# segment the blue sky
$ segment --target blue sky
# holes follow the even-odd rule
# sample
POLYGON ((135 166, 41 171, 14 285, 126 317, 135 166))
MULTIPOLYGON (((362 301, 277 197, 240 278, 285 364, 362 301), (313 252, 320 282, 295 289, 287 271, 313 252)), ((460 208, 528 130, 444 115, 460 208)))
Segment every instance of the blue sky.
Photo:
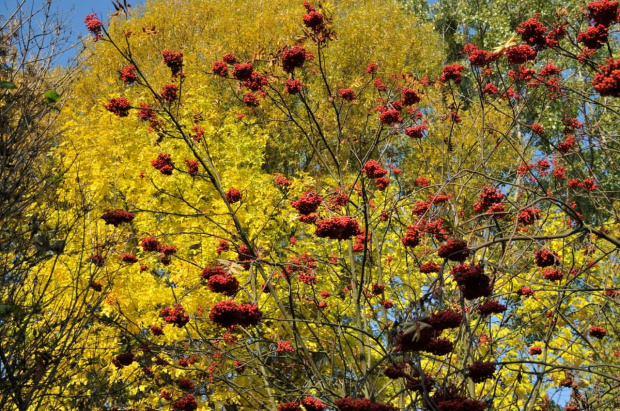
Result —
MULTIPOLYGON (((83 20, 86 15, 90 13, 97 12, 101 18, 106 19, 107 15, 113 11, 112 0, 52 0, 52 9, 59 12, 64 15, 68 15, 68 24, 75 32, 79 32, 83 31, 83 20)), ((3 16, 7 12, 15 9, 20 0, 3 0, 0 4, 0 9, 3 16)), ((26 0, 25 8, 29 8, 30 4, 36 7, 40 7, 47 0, 26 0)), ((145 2, 144 0, 128 0, 130 4, 134 5, 145 2)))
MULTIPOLYGON (((106 20, 107 15, 113 11, 112 0, 52 0, 53 7, 62 12, 70 12, 70 26, 77 32, 83 31, 83 20, 86 15, 90 13, 97 12, 102 19, 102 20, 106 20)), ((145 0, 129 0, 128 3, 135 5, 143 2, 145 0)), ((29 0, 27 1, 40 4, 44 2, 44 0, 29 0)))
MULTIPOLYGON (((66 17, 66 22, 67 26, 71 31, 71 44, 78 44, 78 36, 88 35, 83 22, 86 15, 91 13, 96 12, 102 21, 106 22, 110 13, 114 11, 112 0, 52 0, 52 11, 66 17)), ((5 16, 12 13, 22 0, 2 0, 0 3, 0 15, 5 16)), ((36 10, 46 3, 46 0, 26 0, 23 8, 26 13, 32 7, 36 10)), ((65 54, 57 63, 64 64, 77 49, 76 49, 65 54)), ((136 5, 144 2, 146 0, 127 0, 132 5, 136 5)))

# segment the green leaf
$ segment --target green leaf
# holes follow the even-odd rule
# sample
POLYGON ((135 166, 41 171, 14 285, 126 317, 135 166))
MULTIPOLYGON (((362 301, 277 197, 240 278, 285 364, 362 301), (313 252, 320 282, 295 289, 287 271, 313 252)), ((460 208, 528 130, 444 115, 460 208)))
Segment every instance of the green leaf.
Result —
POLYGON ((16 89, 18 88, 14 83, 6 81, 0 81, 0 89, 16 89))
POLYGON ((21 307, 17 305, 8 304, 0 304, 0 316, 7 316, 11 314, 20 314, 24 312, 22 308, 21 307))
POLYGON ((58 102, 60 99, 61 95, 54 90, 49 90, 44 94, 46 101, 50 104, 52 104, 58 102))

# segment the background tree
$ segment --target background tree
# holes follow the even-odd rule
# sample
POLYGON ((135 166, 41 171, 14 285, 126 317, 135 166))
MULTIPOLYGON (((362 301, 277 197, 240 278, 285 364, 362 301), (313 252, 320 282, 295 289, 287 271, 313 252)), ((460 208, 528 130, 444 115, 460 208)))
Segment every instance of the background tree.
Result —
POLYGON ((84 372, 75 375, 66 394, 76 396, 89 389, 88 407, 203 409, 440 409, 549 409, 547 393, 561 386, 571 391, 567 409, 615 409, 617 388, 616 277, 617 228, 614 194, 598 186, 614 169, 602 171, 586 153, 613 147, 614 137, 606 132, 604 147, 595 128, 585 120, 592 104, 613 118, 616 75, 603 46, 610 36, 590 44, 585 25, 613 30, 618 19, 617 2, 591 2, 588 12, 526 18, 515 27, 514 40, 493 51, 466 44, 462 64, 441 65, 440 40, 397 2, 385 2, 379 10, 373 2, 290 5, 269 13, 234 3, 196 2, 152 2, 133 18, 113 20, 108 27, 92 14, 85 21, 95 40, 88 73, 80 79, 66 117, 71 132, 62 151, 73 158, 82 178, 79 189, 98 204, 99 219, 86 227, 93 237, 116 248, 100 266, 107 288, 106 303, 98 314, 96 348, 79 356, 84 372))
POLYGON ((65 385, 76 368, 75 357, 84 350, 84 337, 99 297, 95 296, 96 283, 91 284, 92 271, 84 237, 76 238, 75 227, 85 224, 84 212, 89 209, 89 201, 81 195, 67 196, 64 189, 68 169, 61 163, 56 151, 61 143, 62 132, 58 121, 65 94, 77 69, 73 67, 63 70, 56 67, 59 58, 68 48, 67 30, 63 24, 64 16, 53 14, 51 0, 36 7, 21 0, 14 9, 0 20, 0 203, 0 410, 34 410, 48 407, 57 408, 65 392, 65 385))

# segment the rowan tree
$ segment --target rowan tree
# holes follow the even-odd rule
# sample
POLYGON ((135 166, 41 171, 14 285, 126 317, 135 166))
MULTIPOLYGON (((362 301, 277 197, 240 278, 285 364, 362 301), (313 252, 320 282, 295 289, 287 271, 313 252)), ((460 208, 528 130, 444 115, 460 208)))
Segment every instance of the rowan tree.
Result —
POLYGON ((615 193, 605 184, 617 170, 599 168, 601 152, 614 152, 618 140, 599 123, 613 121, 618 90, 612 33, 618 20, 618 2, 603 0, 589 3, 583 13, 523 17, 512 38, 492 50, 467 43, 460 62, 444 65, 439 38, 397 2, 282 3, 277 11, 197 0, 189 2, 151 2, 140 12, 105 23, 93 14, 84 20, 93 38, 88 70, 76 85, 76 97, 64 111, 71 136, 63 149, 70 159, 77 154, 84 190, 99 206, 99 214, 86 229, 99 241, 116 247, 105 260, 95 259, 108 288, 97 326, 97 348, 79 357, 89 367, 69 385, 73 396, 90 389, 89 408, 325 410, 417 410, 550 409, 550 394, 560 386, 571 390, 565 409, 614 409, 617 405, 616 287, 618 234, 615 193), (601 112, 595 125, 587 122, 592 109, 601 112))

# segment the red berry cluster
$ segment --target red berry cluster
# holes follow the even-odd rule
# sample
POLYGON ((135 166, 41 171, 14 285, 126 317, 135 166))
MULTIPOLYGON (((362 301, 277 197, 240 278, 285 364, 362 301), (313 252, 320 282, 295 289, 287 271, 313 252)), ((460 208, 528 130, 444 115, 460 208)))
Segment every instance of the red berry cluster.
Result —
POLYGON ((531 348, 530 346, 529 353, 531 355, 540 355, 542 352, 542 348, 537 346, 532 346, 531 348))
POLYGON ((198 175, 199 168, 199 164, 198 160, 194 160, 186 159, 184 161, 188 167, 187 173, 194 177, 198 175))
POLYGON ((407 87, 403 87, 401 91, 402 99, 401 97, 401 102, 403 106, 411 106, 420 102, 421 98, 419 94, 413 89, 407 87))
POLYGON ((446 244, 442 245, 438 250, 438 256, 452 261, 461 262, 465 261, 470 254, 470 251, 466 242, 461 240, 453 239, 449 239, 446 244))
POLYGON ((445 355, 452 351, 454 347, 453 343, 448 340, 439 338, 442 332, 447 329, 460 327, 463 315, 452 310, 446 310, 435 313, 428 317, 420 318, 411 330, 404 330, 399 333, 396 338, 397 345, 394 351, 409 352, 425 351, 435 355, 445 355))
POLYGON ((317 222, 317 227, 314 234, 319 237, 340 240, 344 240, 362 233, 359 227, 358 221, 349 216, 341 216, 339 217, 334 217, 323 220, 317 222))
POLYGON ((137 113, 138 117, 143 121, 156 121, 157 116, 155 110, 151 108, 152 107, 148 104, 144 103, 140 103, 139 106, 140 108, 137 113))
POLYGON ((487 316, 493 314, 499 314, 507 310, 507 307, 503 304, 502 304, 497 301, 489 300, 482 304, 477 307, 476 311, 482 316, 487 316))
POLYGON ((420 176, 414 181, 414 185, 417 187, 422 188, 428 187, 430 185, 430 181, 426 178, 424 176, 420 176))
POLYGON ((124 96, 119 98, 110 98, 108 103, 104 105, 106 109, 111 112, 120 117, 124 117, 128 116, 131 107, 129 102, 124 96))
POLYGON ((126 253, 122 255, 121 260, 123 262, 131 264, 138 262, 138 258, 133 254, 129 253, 126 253))
POLYGON ((291 206, 297 210, 301 215, 309 215, 313 213, 317 210, 323 199, 324 198, 313 191, 308 191, 303 193, 301 197, 296 200, 291 201, 291 206))
POLYGON ((138 79, 136 71, 136 67, 133 65, 129 65, 125 67, 119 72, 119 78, 126 84, 130 85, 137 81, 138 79))
POLYGON ((543 274, 544 278, 550 281, 559 281, 564 277, 564 273, 560 271, 549 268, 543 271, 543 274))
POLYGON ((381 110, 380 118, 380 122, 385 125, 391 125, 397 123, 399 123, 403 121, 401 116, 400 115, 400 111, 395 109, 390 109, 386 108, 383 110, 381 110))
MULTIPOLYGON (((550 62, 542 68, 539 72, 540 77, 546 77, 558 75, 560 74, 562 70, 554 65, 552 62, 550 62)), ((538 133, 541 134, 543 133, 538 133)))
MULTIPOLYGON (((410 332, 401 331, 396 337, 396 346, 394 350, 396 352, 420 352, 418 351, 433 352, 437 345, 437 338, 441 335, 442 331, 424 325, 423 321, 419 321, 413 327, 415 328, 410 332)), ((446 355, 444 354, 437 354, 435 355, 446 355)))
POLYGON ((135 355, 131 352, 126 352, 124 353, 118 354, 112 361, 113 364, 119 369, 132 364, 136 359, 135 355))
POLYGON ((287 403, 280 404, 278 405, 277 410, 278 411, 303 411, 300 407, 300 403, 298 402, 285 402, 287 403))
POLYGON ((387 89, 387 87, 384 81, 380 78, 376 78, 373 80, 373 84, 375 88, 379 91, 386 91, 387 89))
POLYGON ((194 396, 189 393, 182 398, 176 401, 172 404, 174 409, 180 411, 195 411, 198 407, 197 403, 194 396))
POLYGON ((606 329, 598 326, 593 326, 589 331, 589 336, 600 339, 606 336, 607 332, 606 329))
POLYGON ((537 52, 533 48, 526 44, 516 46, 509 48, 506 52, 506 54, 509 64, 515 64, 513 65, 523 64, 530 60, 534 60, 537 56, 537 52))
POLYGON ((223 77, 227 77, 228 75, 228 66, 225 62, 221 61, 217 61, 213 64, 212 69, 214 74, 223 77))
POLYGON ((163 50, 162 53, 163 60, 163 64, 164 64, 171 69, 172 77, 176 77, 183 76, 182 69, 184 64, 183 61, 183 51, 167 50, 163 50))
POLYGON ((192 390, 196 387, 195 385, 190 379, 186 378, 178 378, 176 382, 177 386, 182 390, 183 390, 187 391, 192 390))
POLYGON ((419 201, 415 203, 412 210, 412 214, 419 216, 422 216, 427 213, 428 210, 430 209, 431 205, 429 202, 423 201, 419 201))
POLYGON ((158 326, 154 325, 149 328, 153 336, 159 336, 164 335, 164 332, 162 328, 158 326))
POLYGON ((174 169, 174 164, 169 153, 160 153, 157 158, 151 161, 152 166, 156 169, 160 171, 164 175, 171 175, 174 169))
POLYGON ((157 252, 161 249, 161 245, 157 239, 153 237, 147 237, 142 240, 140 244, 144 251, 147 252, 157 252))
POLYGON ((230 204, 233 204, 239 202, 243 197, 242 193, 237 189, 232 187, 225 193, 225 196, 227 200, 230 204))
POLYGON ((521 82, 526 82, 530 81, 534 77, 536 73, 533 69, 523 66, 519 66, 518 71, 510 70, 508 72, 508 77, 514 82, 520 81, 521 82))
POLYGON ((209 319, 218 325, 225 328, 229 328, 235 325, 238 325, 246 327, 251 326, 256 326, 262 318, 263 313, 259 310, 257 305, 253 304, 238 304, 231 300, 227 300, 218 303, 211 308, 209 319))
POLYGON ((208 280, 213 276, 224 276, 228 275, 228 274, 224 268, 220 266, 212 265, 204 268, 201 274, 201 277, 206 280, 208 280))
POLYGON ((243 102, 249 107, 255 107, 259 106, 260 103, 257 97, 254 93, 248 92, 244 95, 243 100, 243 102))
POLYGON ((89 262, 96 266, 97 267, 102 267, 105 265, 106 259, 107 258, 100 254, 94 254, 89 257, 89 262))
POLYGON ((408 375, 405 371, 404 369, 406 365, 405 363, 400 363, 395 365, 391 365, 385 368, 383 373, 386 376, 390 379, 396 379, 400 378, 405 377, 408 375))
POLYGON ((421 124, 419 125, 418 125, 407 128, 404 129, 404 133, 409 137, 415 139, 420 139, 424 137, 424 132, 428 130, 428 128, 425 124, 421 124))
POLYGON ((287 79, 285 83, 285 91, 289 94, 293 94, 291 95, 297 94, 301 92, 303 88, 303 85, 301 81, 296 79, 287 79))
POLYGON ((435 329, 440 331, 447 329, 458 328, 461 324, 463 316, 462 314, 458 312, 451 309, 447 309, 449 310, 440 311, 432 314, 426 319, 424 321, 435 329))
POLYGON ((84 22, 88 31, 94 36, 94 41, 97 41, 101 39, 101 34, 103 26, 102 22, 100 21, 95 13, 93 13, 86 16, 84 22))
POLYGON ((469 377, 475 382, 482 382, 489 379, 493 378, 496 368, 495 362, 484 362, 478 361, 468 366, 469 373, 469 377))
MULTIPOLYGON (((558 145, 557 147, 558 151, 564 154, 568 153, 575 144, 576 140, 571 136, 566 136, 565 140, 559 144, 558 145)), ((618 83, 618 90, 619 90, 618 94, 620 97, 620 75, 618 78, 619 82, 618 83)), ((601 91, 597 89, 598 92, 601 93, 601 91)), ((596 90, 596 85, 595 88, 596 90)))
POLYGON ((421 234, 418 229, 417 225, 408 225, 406 231, 405 236, 401 238, 401 241, 405 247, 409 247, 413 248, 419 245, 421 238, 421 234))
POLYGON ((164 86, 160 95, 163 100, 168 102, 170 103, 177 99, 179 87, 175 84, 168 84, 164 86))
POLYGON ((220 240, 216 251, 218 255, 222 253, 230 250, 230 246, 228 242, 225 240, 220 240))
POLYGON ((290 48, 286 48, 282 51, 281 62, 283 70, 288 73, 292 73, 296 68, 301 68, 307 60, 311 60, 315 57, 311 53, 307 52, 303 47, 299 46, 295 46, 290 48))
POLYGON ((432 194, 434 195, 429 195, 428 200, 432 205, 442 204, 448 201, 452 198, 452 194, 432 194))
POLYGON ((385 285, 381 284, 374 284, 372 285, 372 289, 371 291, 373 295, 378 295, 382 294, 385 290, 385 285))
POLYGON ((606 65, 599 65, 599 71, 592 80, 593 88, 602 96, 620 97, 620 60, 615 60, 611 57, 606 60, 606 65))
POLYGON ((245 87, 254 92, 260 91, 264 91, 265 86, 267 86, 269 82, 268 76, 260 74, 256 72, 252 72, 251 76, 246 80, 240 83, 245 87))
POLYGON ((333 195, 330 199, 329 203, 329 207, 332 209, 336 209, 336 210, 346 206, 348 204, 349 200, 349 195, 348 195, 340 188, 336 188, 336 194, 333 195))
POLYGON ((242 262, 245 269, 248 270, 250 265, 247 262, 255 260, 256 258, 253 254, 249 247, 248 248, 246 245, 242 245, 238 247, 237 251, 237 255, 238 261, 242 262))
POLYGON ((409 377, 405 383, 405 386, 408 390, 422 394, 427 393, 431 391, 435 385, 435 380, 427 376, 424 379, 416 377, 409 377))
POLYGON ((101 292, 103 288, 103 285, 100 283, 96 281, 91 281, 89 285, 94 291, 101 292))
POLYGON ((253 73, 253 63, 236 63, 233 67, 233 71, 232 73, 234 78, 240 81, 245 81, 250 79, 253 73))
POLYGON ((312 284, 316 283, 317 279, 313 271, 317 268, 317 263, 311 255, 307 253, 301 255, 292 257, 288 260, 292 263, 287 265, 284 270, 286 278, 289 279, 293 273, 298 272, 298 279, 302 282, 308 284, 312 284))
POLYGON ((157 119, 157 113, 149 104, 143 103, 138 104, 140 108, 137 113, 140 120, 149 122, 149 132, 160 131, 164 126, 164 122, 157 119))
POLYGON ((493 95, 497 94, 499 90, 497 86, 496 85, 492 83, 488 83, 482 90, 482 93, 485 94, 489 94, 493 95))
POLYGON ((189 314, 186 313, 184 307, 178 303, 171 307, 165 307, 161 309, 161 315, 166 323, 172 324, 175 326, 180 328, 186 325, 189 321, 189 314))
POLYGON ((116 227, 123 223, 131 223, 135 217, 133 213, 120 210, 112 210, 114 211, 109 211, 103 214, 101 217, 106 223, 112 225, 116 227))
POLYGON ((374 179, 375 184, 379 191, 384 191, 387 186, 389 185, 390 181, 388 178, 384 177, 388 172, 376 161, 371 159, 366 162, 361 170, 362 172, 366 174, 369 179, 374 179))
POLYGON ((535 16, 521 23, 516 29, 517 33, 520 34, 523 41, 533 47, 542 48, 547 47, 546 35, 547 31, 547 27, 542 24, 538 19, 538 13, 535 16))
POLYGON ((340 98, 346 101, 351 102, 355 101, 356 99, 356 95, 354 91, 350 88, 342 88, 340 89, 339 90, 339 94, 340 98))
POLYGON ((443 338, 434 338, 429 341, 428 346, 424 350, 434 355, 439 356, 444 356, 450 353, 454 350, 454 344, 450 340, 443 338))
POLYGON ((487 408, 487 404, 476 400, 460 399, 453 399, 449 400, 436 402, 440 411, 482 411, 487 408))
POLYGON ((306 26, 310 28, 315 32, 320 32, 324 27, 324 15, 314 10, 303 16, 303 21, 306 26))
POLYGON ((285 176, 279 173, 275 173, 274 176, 275 176, 274 183, 278 186, 282 188, 286 188, 291 186, 292 184, 285 176))
POLYGON ((577 42, 582 43, 586 48, 591 49, 598 49, 602 47, 607 41, 609 33, 607 27, 603 25, 599 24, 598 25, 589 27, 584 32, 580 32, 577 37, 577 42))
POLYGON ((237 279, 231 275, 227 274, 223 275, 219 274, 209 276, 208 281, 208 286, 211 291, 216 293, 220 293, 227 296, 231 296, 235 294, 239 288, 239 283, 237 279))
POLYGON ((457 63, 447 65, 443 67, 442 74, 440 77, 440 80, 445 83, 451 80, 456 84, 462 83, 462 73, 464 72, 465 68, 461 65, 457 63))
POLYGON ((336 405, 340 411, 398 411, 398 408, 390 404, 374 403, 369 399, 354 399, 347 397, 334 401, 336 405))
POLYGON ((563 119, 564 128, 563 131, 565 133, 569 133, 581 128, 583 128, 584 124, 576 119, 576 118, 567 117, 563 119))
POLYGON ((525 297, 534 295, 534 291, 529 287, 521 287, 520 289, 516 291, 517 295, 521 296, 525 296, 525 297))
POLYGON ((312 34, 310 37, 317 43, 323 43, 335 37, 335 34, 328 27, 331 18, 316 10, 308 1, 304 1, 303 4, 307 14, 303 16, 303 22, 305 26, 312 30, 312 34))
POLYGON ((304 407, 306 411, 324 411, 327 407, 326 405, 316 398, 308 396, 307 396, 303 398, 301 402, 304 407))
POLYGON ((389 185, 390 181, 388 178, 384 177, 381 177, 374 180, 376 186, 379 191, 384 191, 387 187, 389 185))
POLYGON ((497 189, 489 185, 482 188, 482 189, 478 196, 478 202, 474 203, 473 208, 476 213, 482 213, 487 211, 495 204, 501 203, 504 199, 505 195, 497 189))
POLYGON ((426 273, 426 274, 439 272, 441 270, 441 266, 440 266, 433 261, 432 260, 420 266, 419 271, 422 273, 426 273))
POLYGON ((491 295, 492 289, 489 277, 483 273, 482 267, 479 265, 462 264, 454 267, 451 272, 455 281, 458 285, 464 296, 468 300, 491 295))
POLYGON ((590 2, 587 7, 589 14, 589 18, 597 25, 602 25, 608 27, 612 24, 620 21, 619 1, 602 0, 590 2))
POLYGON ((520 212, 517 218, 517 222, 525 226, 531 225, 541 218, 540 214, 541 210, 536 207, 529 207, 520 212))
POLYGON ((554 251, 547 250, 543 249, 544 250, 539 250, 535 251, 535 264, 539 267, 543 268, 548 267, 559 264, 559 255, 554 251))
POLYGON ((279 353, 291 352, 295 352, 295 349, 291 344, 289 340, 280 340, 282 341, 277 341, 276 352, 279 353))
POLYGON ((501 56, 501 54, 489 52, 478 48, 475 44, 468 43, 463 47, 463 52, 469 56, 468 59, 471 65, 475 67, 483 67, 492 62, 493 61, 498 60, 501 56))
POLYGON ((370 159, 366 162, 363 167, 361 171, 366 174, 369 179, 373 179, 383 177, 387 174, 387 170, 381 167, 381 165, 375 160, 370 159))
POLYGON ((304 215, 302 214, 298 215, 299 221, 306 224, 315 224, 319 217, 318 214, 314 213, 308 215, 304 215))
POLYGON ((433 395, 432 399, 439 411, 483 411, 487 408, 487 404, 484 402, 468 399, 460 394, 454 386, 447 386, 438 391, 433 395))

